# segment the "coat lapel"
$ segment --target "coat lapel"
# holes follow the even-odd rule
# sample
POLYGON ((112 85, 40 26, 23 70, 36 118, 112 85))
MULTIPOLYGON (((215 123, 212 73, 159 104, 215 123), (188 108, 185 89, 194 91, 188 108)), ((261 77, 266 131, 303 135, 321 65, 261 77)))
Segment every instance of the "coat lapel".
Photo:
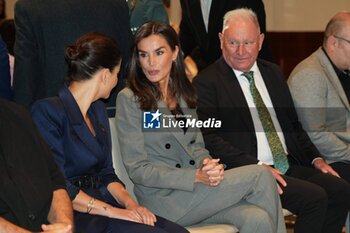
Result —
POLYGON ((227 65, 222 57, 219 62, 220 62, 220 73, 218 78, 220 78, 224 81, 222 87, 225 88, 225 93, 231 97, 227 98, 232 102, 227 106, 222 107, 232 107, 235 115, 239 114, 242 120, 248 129, 247 132, 255 132, 255 130, 251 114, 246 100, 237 78, 232 69, 232 68, 227 65))
POLYGON ((319 56, 320 63, 324 70, 326 74, 326 76, 330 82, 336 90, 336 92, 344 105, 347 109, 349 112, 350 110, 350 105, 345 92, 337 75, 333 68, 333 67, 328 58, 321 48, 319 48, 319 50, 317 52, 318 58, 319 56))
POLYGON ((201 9, 200 0, 187 0, 188 2, 188 10, 192 13, 188 15, 192 15, 191 20, 193 21, 193 25, 199 25, 197 29, 199 33, 206 42, 208 34, 205 28, 203 17, 201 9))
MULTIPOLYGON (((194 138, 197 131, 197 129, 188 129, 184 135, 184 130, 179 127, 173 128, 175 127, 170 127, 172 128, 167 128, 167 131, 171 133, 187 153, 187 154, 191 155, 191 153, 188 149, 188 145, 194 138)), ((180 103, 179 103, 184 115, 192 116, 192 117, 196 116, 195 109, 188 109, 187 105, 183 99, 181 97, 180 103)), ((166 104, 162 101, 158 101, 158 106, 163 114, 169 115, 173 115, 170 111, 165 105, 166 104)), ((175 118, 170 119, 175 122, 177 122, 175 118)))
MULTIPOLYGON (((223 14, 221 13, 225 13, 227 10, 226 1, 218 0, 212 0, 212 2, 209 15, 208 30, 209 33, 207 34, 211 35, 214 30, 216 34, 217 32, 216 33, 217 28, 216 26, 218 21, 219 22, 221 23, 223 20, 223 14)), ((219 35, 215 35, 213 36, 217 36, 219 35)), ((221 28, 220 29, 221 31, 221 28)))
MULTIPOLYGON (((62 102, 67 115, 67 117, 76 135, 86 146, 90 150, 95 154, 100 154, 102 153, 102 149, 101 147, 95 138, 90 131, 84 120, 82 115, 79 109, 79 107, 74 98, 66 86, 60 90, 59 93, 59 98, 60 98, 62 102)), ((95 128, 96 132, 100 129, 95 128)), ((89 110, 88 115, 90 111, 91 110, 89 110)), ((93 126, 96 127, 96 125, 93 126)))

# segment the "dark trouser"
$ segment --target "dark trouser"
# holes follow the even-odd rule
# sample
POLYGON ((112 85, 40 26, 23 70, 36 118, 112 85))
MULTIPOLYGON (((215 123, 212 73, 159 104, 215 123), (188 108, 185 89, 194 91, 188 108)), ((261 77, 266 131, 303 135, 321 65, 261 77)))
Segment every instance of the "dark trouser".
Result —
POLYGON ((350 183, 350 165, 349 163, 338 162, 330 164, 330 166, 336 171, 337 171, 340 176, 344 179, 350 183))
POLYGON ((117 219, 113 219, 106 217, 75 212, 75 228, 77 233, 189 233, 186 229, 174 223, 163 218, 157 216, 157 221, 156 226, 150 226, 143 224, 117 219))
MULTIPOLYGON (((189 233, 185 228, 177 224, 157 216, 157 221, 155 227, 151 226, 134 222, 111 218, 74 211, 75 233, 189 233)), ((124 208, 119 205, 104 186, 103 186, 99 188, 83 188, 83 191, 91 196, 95 197, 97 199, 102 200, 117 208, 124 208)))
POLYGON ((344 180, 327 174, 324 174, 315 169, 299 166, 291 166, 284 177, 287 183, 287 187, 282 188, 284 192, 281 197, 282 206, 297 215, 297 220, 294 229, 294 233, 341 233, 350 204, 350 184, 344 180))

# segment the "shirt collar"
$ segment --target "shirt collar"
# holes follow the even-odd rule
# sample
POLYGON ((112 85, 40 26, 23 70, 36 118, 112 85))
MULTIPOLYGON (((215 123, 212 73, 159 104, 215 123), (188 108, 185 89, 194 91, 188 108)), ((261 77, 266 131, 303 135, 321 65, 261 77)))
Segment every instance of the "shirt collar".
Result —
MULTIPOLYGON (((255 73, 253 74, 257 74, 259 71, 256 61, 255 61, 253 65, 250 70, 251 71, 252 71, 255 73)), ((237 70, 233 68, 232 69, 234 72, 236 76, 236 77, 240 77, 244 72, 239 70, 237 70)))

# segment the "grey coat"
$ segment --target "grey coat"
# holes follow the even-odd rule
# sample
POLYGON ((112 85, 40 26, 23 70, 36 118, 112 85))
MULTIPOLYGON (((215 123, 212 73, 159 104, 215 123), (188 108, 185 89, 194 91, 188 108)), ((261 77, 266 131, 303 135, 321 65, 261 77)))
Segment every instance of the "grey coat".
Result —
MULTIPOLYGON (((185 226, 201 223, 227 223, 235 225, 242 232, 272 232, 285 233, 285 226, 279 196, 276 189, 275 180, 271 173, 261 165, 251 165, 225 171, 225 178, 219 185, 214 187, 195 182, 196 168, 200 167, 204 158, 210 157, 208 152, 204 147, 202 135, 198 127, 188 127, 186 133, 179 127, 154 129, 143 129, 143 113, 139 107, 134 95, 130 89, 125 89, 118 94, 117 102, 116 123, 121 154, 129 176, 135 185, 134 190, 139 202, 148 208, 156 214, 185 226), (265 221, 262 216, 268 216, 266 227, 260 225, 261 221, 265 221), (260 227, 255 227, 258 221, 260 227), (265 213, 259 216, 260 211, 265 213)), ((189 109, 184 101, 180 100, 183 116, 192 120, 197 118, 196 109, 189 109)), ((158 101, 158 109, 162 114, 161 121, 171 114, 163 102, 158 101)), ((174 123, 179 121, 172 119, 174 123)))
MULTIPOLYGON (((176 221, 194 206, 199 204, 206 194, 204 193, 194 193, 195 186, 194 182, 195 178, 196 170, 202 164, 202 160, 206 157, 210 157, 208 151, 204 148, 204 144, 202 136, 197 130, 188 130, 185 135, 182 129, 162 129, 161 132, 155 130, 147 132, 143 132, 142 125, 142 112, 139 108, 132 91, 129 89, 125 89, 118 94, 117 103, 116 122, 120 148, 124 163, 131 179, 135 185, 134 190, 139 202, 149 208, 157 214, 173 221, 176 221)), ((180 104, 185 115, 197 116, 195 109, 189 109, 183 100, 180 104)), ((167 115, 171 114, 162 101, 158 105, 162 113, 167 115)))
POLYGON ((299 64, 292 72, 289 78, 288 82, 298 114, 300 120, 304 128, 307 132, 313 142, 321 153, 329 163, 336 162, 350 162, 350 105, 339 79, 327 56, 321 48, 320 48, 299 64))

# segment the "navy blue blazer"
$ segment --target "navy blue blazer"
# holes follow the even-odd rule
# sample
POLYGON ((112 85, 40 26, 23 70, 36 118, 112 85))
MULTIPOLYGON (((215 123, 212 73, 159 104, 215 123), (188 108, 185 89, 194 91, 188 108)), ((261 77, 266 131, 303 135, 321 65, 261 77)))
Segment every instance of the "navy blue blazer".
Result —
POLYGON ((97 101, 92 104, 87 113, 96 132, 96 136, 94 137, 84 120, 79 108, 74 98, 65 84, 59 91, 58 97, 52 97, 37 101, 32 108, 32 116, 41 134, 44 138, 53 152, 57 163, 63 172, 66 179, 67 188, 71 199, 74 199, 80 189, 73 185, 69 180, 75 177, 86 175, 98 175, 104 185, 104 194, 106 191, 106 186, 113 181, 121 182, 116 175, 112 163, 110 129, 106 109, 103 102, 97 101))

